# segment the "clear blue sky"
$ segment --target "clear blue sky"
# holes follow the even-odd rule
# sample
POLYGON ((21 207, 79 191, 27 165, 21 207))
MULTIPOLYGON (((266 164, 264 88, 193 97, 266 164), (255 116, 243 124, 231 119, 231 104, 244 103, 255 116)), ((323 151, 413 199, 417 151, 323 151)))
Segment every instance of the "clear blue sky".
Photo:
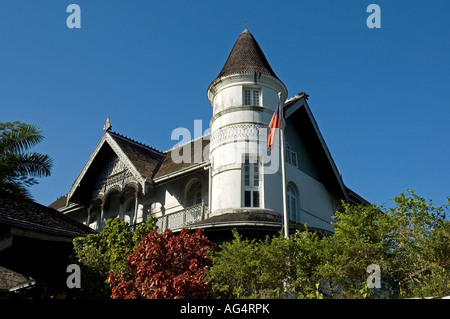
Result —
POLYGON ((220 71, 235 41, 244 28, 243 20, 248 19, 248 28, 260 45, 275 72, 288 88, 290 98, 302 90, 310 95, 309 104, 331 153, 346 185, 373 203, 388 204, 393 197, 409 188, 441 205, 450 194, 450 0, 410 1, 355 0, 263 1, 210 0, 206 1, 84 0, 0 0, 0 122, 21 120, 42 127, 46 139, 34 150, 48 154, 55 160, 52 175, 30 190, 38 202, 47 205, 68 191, 104 133, 102 129, 107 115, 111 116, 113 130, 161 150, 168 150, 178 141, 171 141, 171 132, 177 127, 185 127, 193 131, 194 119, 201 119, 207 129, 212 111, 206 96, 207 87, 220 71), (81 29, 68 29, 66 7, 73 2, 81 7, 81 29), (381 7, 381 29, 368 29, 366 7, 373 2, 381 7))

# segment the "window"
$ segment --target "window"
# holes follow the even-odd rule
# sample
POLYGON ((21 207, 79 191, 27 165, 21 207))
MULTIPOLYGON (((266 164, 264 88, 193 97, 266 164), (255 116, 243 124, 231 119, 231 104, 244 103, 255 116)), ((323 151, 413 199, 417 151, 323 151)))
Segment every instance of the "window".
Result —
POLYGON ((188 190, 186 197, 186 206, 188 207, 196 205, 201 203, 202 202, 201 193, 201 183, 197 181, 193 183, 192 183, 188 190))
POLYGON ((244 88, 244 105, 250 105, 259 106, 260 104, 260 89, 256 89, 244 88))
POLYGON ((297 153, 293 150, 290 148, 289 144, 287 144, 286 153, 286 162, 296 167, 297 167, 297 153))
POLYGON ((132 226, 134 222, 135 206, 134 199, 132 199, 128 204, 124 212, 124 221, 128 223, 130 225, 128 226, 132 226))
POLYGON ((293 185, 289 184, 287 188, 287 208, 289 219, 296 221, 297 219, 297 194, 296 190, 293 185))
POLYGON ((260 207, 260 173, 259 160, 252 161, 246 156, 243 166, 243 186, 244 204, 243 202, 244 207, 260 207))

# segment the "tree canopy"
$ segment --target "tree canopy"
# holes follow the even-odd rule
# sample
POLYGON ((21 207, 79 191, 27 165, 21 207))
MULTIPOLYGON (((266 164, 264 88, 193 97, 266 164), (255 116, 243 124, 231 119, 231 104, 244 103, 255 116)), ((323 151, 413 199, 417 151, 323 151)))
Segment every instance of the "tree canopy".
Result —
POLYGON ((142 238, 156 228, 156 218, 150 217, 143 223, 138 225, 133 233, 128 224, 118 218, 107 219, 105 226, 101 232, 83 237, 75 238, 73 242, 76 255, 76 260, 80 265, 82 269, 82 292, 81 297, 88 298, 109 298, 111 295, 111 287, 107 281, 109 274, 114 273, 119 274, 125 278, 128 278, 127 256, 131 254, 135 251, 135 247, 139 244, 142 238))
POLYGON ((106 226, 100 234, 88 236, 74 241, 80 263, 96 271, 94 278, 101 278, 104 286, 107 278, 109 283, 107 293, 113 298, 294 298, 416 298, 429 297, 438 298, 450 295, 450 221, 445 217, 450 205, 437 206, 410 191, 395 197, 393 209, 375 205, 354 205, 343 203, 343 209, 335 213, 334 233, 330 235, 310 231, 307 226, 305 231, 299 231, 286 240, 282 234, 262 240, 247 239, 234 230, 234 239, 216 246, 198 229, 194 234, 184 228, 178 236, 167 229, 164 233, 157 233, 153 222, 149 227, 140 229, 134 237, 125 224, 117 219, 108 221, 106 226))
POLYGON ((308 231, 298 232, 288 240, 281 236, 258 241, 243 239, 236 233, 233 241, 222 245, 221 250, 213 254, 212 258, 214 263, 207 275, 207 283, 215 296, 230 298, 279 298, 289 296, 300 298, 386 298, 441 297, 450 294, 450 221, 444 218, 449 205, 435 207, 432 202, 420 197, 412 191, 398 195, 394 200, 395 207, 390 209, 373 205, 365 205, 357 206, 343 203, 343 210, 335 215, 335 234, 321 238, 319 234, 308 231), (380 284, 379 288, 369 285, 370 269, 375 265, 379 271, 380 284))

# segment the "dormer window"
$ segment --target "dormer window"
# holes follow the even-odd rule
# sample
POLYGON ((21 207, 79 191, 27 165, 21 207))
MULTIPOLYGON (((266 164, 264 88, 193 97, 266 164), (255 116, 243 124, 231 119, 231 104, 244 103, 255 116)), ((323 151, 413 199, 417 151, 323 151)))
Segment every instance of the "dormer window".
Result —
POLYGON ((243 100, 243 105, 260 106, 260 89, 258 88, 244 88, 243 93, 244 93, 243 100))

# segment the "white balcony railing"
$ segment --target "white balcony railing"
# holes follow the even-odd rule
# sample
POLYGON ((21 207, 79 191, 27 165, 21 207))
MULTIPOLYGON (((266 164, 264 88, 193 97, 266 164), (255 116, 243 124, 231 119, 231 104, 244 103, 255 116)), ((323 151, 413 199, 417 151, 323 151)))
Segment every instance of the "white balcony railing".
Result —
POLYGON ((174 230, 180 229, 189 225, 195 222, 203 220, 209 217, 209 207, 204 204, 199 204, 187 208, 183 210, 158 217, 157 224, 159 232, 163 232, 167 228, 174 230))

